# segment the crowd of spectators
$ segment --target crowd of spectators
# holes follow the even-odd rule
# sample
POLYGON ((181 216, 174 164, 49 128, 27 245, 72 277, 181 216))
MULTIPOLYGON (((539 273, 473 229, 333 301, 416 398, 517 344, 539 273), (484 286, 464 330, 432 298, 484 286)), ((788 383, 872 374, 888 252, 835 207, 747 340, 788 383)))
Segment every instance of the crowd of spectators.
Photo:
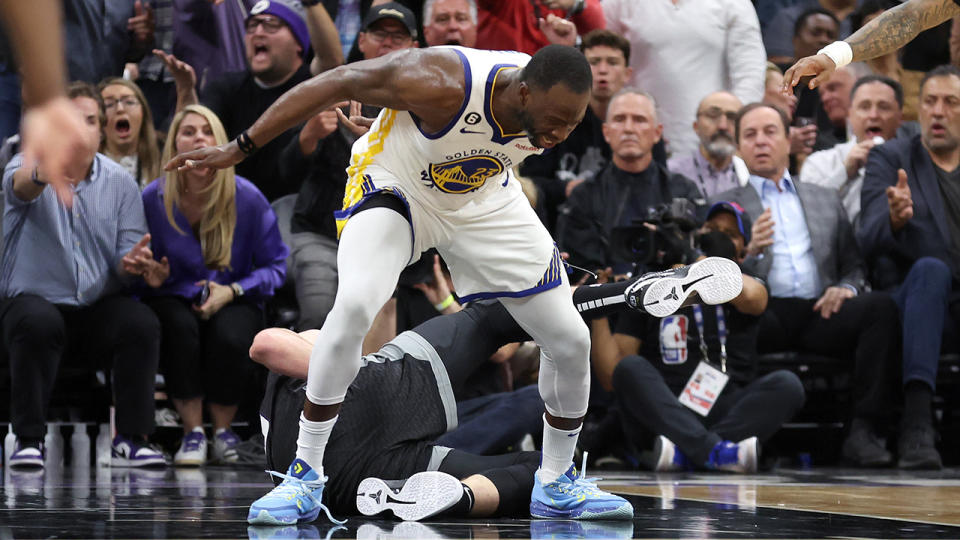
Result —
MULTIPOLYGON (((301 332, 323 327, 337 291, 337 228, 333 213, 342 207, 352 146, 380 111, 370 104, 346 103, 316 114, 271 141, 233 169, 164 171, 163 164, 177 153, 231 141, 294 86, 345 63, 377 59, 411 47, 456 46, 532 53, 551 43, 578 47, 593 69, 592 99, 583 120, 565 142, 517 166, 525 191, 571 266, 572 282, 619 281, 709 255, 734 259, 743 271, 744 293, 718 309, 686 309, 662 320, 635 314, 591 320, 595 401, 622 434, 618 457, 659 470, 713 468, 724 444, 758 447, 805 406, 804 383, 791 369, 762 370, 763 354, 786 351, 830 357, 851 382, 850 410, 836 412, 848 427, 841 454, 856 465, 940 468, 932 406, 941 354, 954 350, 960 315, 960 110, 960 21, 926 31, 902 52, 844 67, 818 88, 782 94, 783 70, 896 5, 894 0, 413 0, 112 0, 62 0, 70 96, 89 129, 88 152, 72 168, 74 199, 68 206, 46 184, 43 167, 25 168, 17 150, 22 101, 15 59, 0 31, 0 123, 3 209, 0 263, 0 364, 9 374, 10 421, 18 442, 11 465, 43 467, 43 433, 60 364, 68 362, 109 372, 116 418, 111 461, 126 466, 236 462, 241 439, 232 429, 259 369, 248 353, 258 332, 274 324, 268 308, 275 293, 291 281, 299 315, 291 328, 301 332), (677 399, 701 360, 728 367, 730 382, 713 408, 697 414, 677 399), (155 386, 158 372, 184 431, 172 460, 149 441, 155 427, 155 386)), ((460 310, 455 291, 432 254, 402 279, 396 299, 382 309, 364 350, 376 350, 386 340, 426 319, 460 310)), ((533 397, 529 349, 516 344, 500 349, 463 399, 497 394, 469 411, 480 416, 489 402, 533 397)), ((516 406, 514 417, 475 422, 505 432, 539 422, 539 409, 516 406)), ((581 442, 608 450, 611 446, 586 435, 581 442)))

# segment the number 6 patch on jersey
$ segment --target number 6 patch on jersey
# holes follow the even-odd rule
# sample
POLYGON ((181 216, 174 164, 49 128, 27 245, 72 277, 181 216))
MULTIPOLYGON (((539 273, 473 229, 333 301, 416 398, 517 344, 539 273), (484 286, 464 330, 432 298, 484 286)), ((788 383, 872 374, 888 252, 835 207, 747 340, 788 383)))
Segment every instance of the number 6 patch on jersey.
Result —
POLYGON ((688 357, 688 348, 687 344, 688 330, 688 318, 684 315, 680 314, 665 317, 661 319, 659 336, 661 357, 663 362, 671 365, 682 364, 686 362, 688 357))

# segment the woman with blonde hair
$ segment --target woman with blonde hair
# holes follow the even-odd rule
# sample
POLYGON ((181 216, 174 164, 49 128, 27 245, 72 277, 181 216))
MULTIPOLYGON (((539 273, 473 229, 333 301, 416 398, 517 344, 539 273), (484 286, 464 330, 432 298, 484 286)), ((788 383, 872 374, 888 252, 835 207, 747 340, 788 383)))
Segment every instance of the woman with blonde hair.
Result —
MULTIPOLYGON (((202 426, 203 403, 206 399, 214 430, 212 460, 229 463, 238 459, 235 447, 240 441, 230 429, 252 363, 247 353, 257 332, 264 327, 263 304, 285 280, 287 247, 283 244, 274 212, 260 190, 229 168, 220 170, 202 169, 168 172, 145 187, 142 196, 151 239, 152 256, 138 259, 140 273, 147 285, 143 299, 155 311, 162 325, 161 370, 165 376, 168 394, 182 417, 185 435, 175 459, 175 465, 200 465, 206 461, 207 440, 202 426)), ((209 108, 191 104, 174 117, 164 149, 164 160, 189 150, 221 144, 228 140, 221 122, 209 108)))
POLYGON ((133 175, 141 189, 160 174, 160 154, 155 130, 149 105, 143 93, 135 83, 121 78, 111 77, 99 82, 98 90, 103 100, 106 116, 100 152, 121 165, 133 175))

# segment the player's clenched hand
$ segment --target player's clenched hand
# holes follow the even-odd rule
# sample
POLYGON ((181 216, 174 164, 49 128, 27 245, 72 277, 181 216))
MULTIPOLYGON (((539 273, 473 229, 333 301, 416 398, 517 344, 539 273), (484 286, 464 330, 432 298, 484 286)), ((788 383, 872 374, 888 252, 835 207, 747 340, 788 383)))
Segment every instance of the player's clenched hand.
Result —
POLYGON ((826 55, 822 54, 818 54, 800 59, 784 73, 784 78, 783 93, 787 94, 792 93, 792 89, 797 85, 802 77, 809 76, 813 76, 813 78, 809 83, 809 88, 815 88, 821 83, 827 80, 836 69, 836 64, 826 55))
POLYGON ((243 160, 246 156, 240 149, 235 140, 224 144, 212 147, 203 148, 180 154, 174 157, 163 168, 168 171, 176 170, 181 172, 191 169, 223 169, 234 165, 243 160))

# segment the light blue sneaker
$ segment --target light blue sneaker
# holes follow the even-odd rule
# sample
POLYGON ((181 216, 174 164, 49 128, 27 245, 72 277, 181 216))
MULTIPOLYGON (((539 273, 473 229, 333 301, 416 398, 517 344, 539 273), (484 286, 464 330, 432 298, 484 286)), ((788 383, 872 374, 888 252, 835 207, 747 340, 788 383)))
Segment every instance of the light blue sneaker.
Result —
POLYGON ((248 523, 255 525, 290 525, 300 522, 314 522, 322 509, 330 521, 339 525, 346 522, 334 519, 325 505, 321 503, 323 490, 327 477, 321 478, 306 462, 296 458, 291 464, 286 474, 273 471, 265 471, 272 475, 283 479, 282 483, 252 504, 248 516, 248 523))
POLYGON ((603 491, 594 482, 600 478, 585 478, 586 452, 583 461, 583 467, 579 474, 574 465, 555 481, 542 486, 539 476, 535 473, 535 482, 531 497, 530 510, 531 516, 535 518, 588 519, 633 519, 633 506, 623 498, 603 491))

